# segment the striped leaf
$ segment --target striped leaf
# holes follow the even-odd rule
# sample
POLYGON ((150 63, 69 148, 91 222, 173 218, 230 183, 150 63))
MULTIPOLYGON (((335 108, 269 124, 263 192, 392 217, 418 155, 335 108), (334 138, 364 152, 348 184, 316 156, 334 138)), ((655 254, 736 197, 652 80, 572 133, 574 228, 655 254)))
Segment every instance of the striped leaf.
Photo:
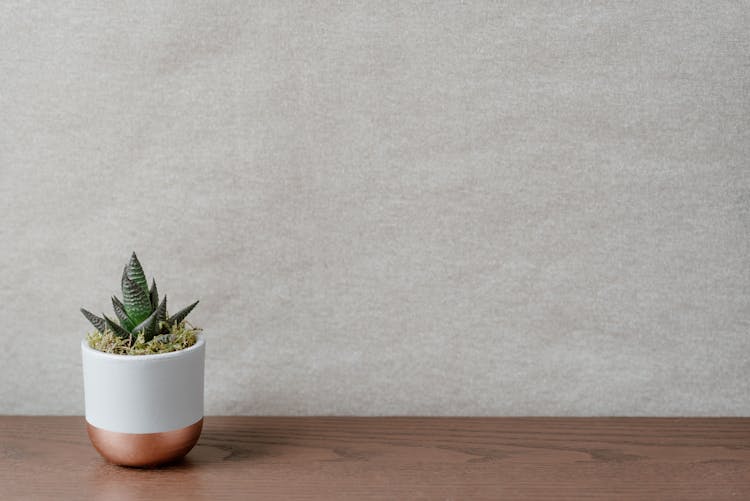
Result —
POLYGON ((154 310, 144 321, 139 324, 133 329, 133 333, 136 335, 143 330, 145 341, 150 341, 154 337, 156 329, 157 322, 157 318, 158 310, 154 310))
POLYGON ((167 318, 167 296, 165 295, 161 302, 158 306, 156 310, 157 316, 157 327, 160 322, 166 322, 167 318))
POLYGON ((105 320, 82 308, 80 310, 87 320, 96 328, 99 333, 104 333, 106 327, 105 320))
POLYGON ((152 279, 152 285, 150 290, 149 293, 150 300, 152 308, 156 309, 159 303, 158 292, 155 281, 156 280, 152 279))
POLYGON ((164 333, 166 334, 161 334, 154 337, 154 341, 162 343, 167 343, 171 341, 172 339, 172 335, 168 333, 164 333))
POLYGON ((135 283, 127 274, 127 266, 123 273, 122 280, 122 289, 124 308, 127 315, 135 324, 142 322, 151 314, 153 310, 148 292, 135 283))
POLYGON ((124 308, 124 306, 116 296, 112 296, 112 302, 114 311, 120 322, 120 325, 125 329, 131 333, 135 324, 128 316, 124 308))
POLYGON ((129 338, 131 335, 131 333, 122 328, 122 327, 110 319, 105 315, 103 315, 108 329, 111 330, 114 335, 121 338, 129 338))
POLYGON ((178 324, 183 321, 186 317, 200 301, 196 301, 196 302, 186 307, 175 314, 169 317, 168 323, 171 325, 178 324))
POLYGON ((140 288, 148 294, 149 293, 147 281, 144 272, 140 263, 134 251, 126 268, 126 272, 129 279, 136 283, 140 288))

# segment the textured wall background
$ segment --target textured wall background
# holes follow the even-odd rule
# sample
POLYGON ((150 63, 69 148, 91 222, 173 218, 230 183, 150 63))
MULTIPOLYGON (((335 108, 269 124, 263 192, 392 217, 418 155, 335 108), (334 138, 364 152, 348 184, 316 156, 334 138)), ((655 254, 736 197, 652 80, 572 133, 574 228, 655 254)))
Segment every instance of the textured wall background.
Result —
POLYGON ((117 291, 121 267, 133 249, 174 305, 203 300, 191 318, 208 332, 207 412, 263 414, 750 414, 750 5, 746 2, 642 2, 379 3, 353 6, 330 3, 132 2, 128 5, 3 2, 0 6, 0 304, 4 329, 0 363, 0 413, 82 413, 79 340, 89 326, 77 308, 110 311, 108 297, 117 291))

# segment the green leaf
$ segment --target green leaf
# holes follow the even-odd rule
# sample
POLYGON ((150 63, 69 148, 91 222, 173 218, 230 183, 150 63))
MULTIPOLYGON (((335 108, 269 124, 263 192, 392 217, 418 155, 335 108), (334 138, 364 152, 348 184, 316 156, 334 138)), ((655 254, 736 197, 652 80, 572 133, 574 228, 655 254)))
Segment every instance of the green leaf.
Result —
POLYGON ((122 280, 122 288, 124 308, 128 316, 134 324, 138 324, 147 318, 154 310, 151 305, 149 294, 128 277, 126 268, 123 273, 122 280))
POLYGON ((135 324, 128 316, 124 308, 124 306, 116 296, 113 296, 112 299, 113 309, 120 322, 120 325, 125 329, 131 332, 135 324))
POLYGON ((186 317, 200 301, 196 301, 196 302, 186 307, 170 317, 169 318, 168 323, 171 325, 178 324, 183 321, 186 317))
POLYGON ((156 280, 152 279, 152 285, 150 290, 149 293, 150 300, 152 308, 156 309, 159 303, 158 294, 158 292, 155 281, 156 280))
POLYGON ((139 333, 143 330, 145 341, 150 341, 154 337, 155 333, 155 328, 157 324, 157 318, 158 310, 154 310, 149 317, 142 322, 133 329, 133 333, 137 335, 139 333))
POLYGON ((147 295, 149 291, 147 281, 144 272, 140 263, 134 251, 126 268, 126 273, 129 279, 136 283, 147 295))
POLYGON ((91 324, 96 328, 98 332, 103 333, 106 328, 105 319, 101 318, 82 308, 81 307, 80 311, 91 324))
POLYGON ((165 295, 161 302, 158 306, 156 310, 157 316, 157 326, 161 322, 166 322, 167 318, 167 296, 165 295))
POLYGON ((103 315, 104 319, 109 330, 111 330, 115 336, 123 338, 129 338, 131 335, 131 333, 122 328, 122 327, 110 319, 105 315, 103 315))
POLYGON ((159 334, 165 334, 170 331, 169 326, 167 322, 168 313, 167 312, 167 296, 165 295, 162 301, 157 308, 157 316, 156 329, 159 334))

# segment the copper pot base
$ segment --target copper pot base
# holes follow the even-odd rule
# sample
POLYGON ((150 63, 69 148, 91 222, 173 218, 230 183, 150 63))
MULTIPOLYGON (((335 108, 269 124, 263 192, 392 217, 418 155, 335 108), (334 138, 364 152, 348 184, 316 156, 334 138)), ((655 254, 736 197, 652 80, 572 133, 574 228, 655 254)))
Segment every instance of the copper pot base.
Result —
POLYGON ((197 442, 202 430, 203 418, 195 423, 180 429, 157 433, 137 434, 114 432, 95 427, 87 422, 87 429, 90 440, 95 448, 107 461, 118 465, 136 467, 149 467, 171 462, 181 458, 187 454, 197 442))

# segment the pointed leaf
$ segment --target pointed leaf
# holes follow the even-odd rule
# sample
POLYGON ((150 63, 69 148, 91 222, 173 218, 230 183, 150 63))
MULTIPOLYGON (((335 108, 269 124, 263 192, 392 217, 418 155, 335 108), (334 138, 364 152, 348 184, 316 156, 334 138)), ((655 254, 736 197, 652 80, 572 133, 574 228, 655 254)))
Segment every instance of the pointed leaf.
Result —
POLYGON ((124 308, 129 318, 136 324, 140 323, 148 317, 153 310, 148 293, 127 276, 127 268, 123 271, 122 282, 122 288, 124 308))
POLYGON ((152 284, 151 288, 149 292, 150 301, 152 306, 152 308, 156 309, 159 303, 158 294, 158 292, 155 281, 156 280, 152 279, 152 284))
POLYGON ((196 301, 196 302, 186 307, 170 317, 169 318, 168 323, 171 325, 178 324, 184 320, 185 318, 193 309, 200 301, 196 301))
POLYGON ((105 320, 82 308, 80 310, 87 320, 96 328, 99 333, 104 333, 106 327, 105 320))
POLYGON ((133 329, 133 333, 136 335, 143 331, 144 335, 145 341, 150 341, 154 337, 155 333, 156 322, 158 310, 154 310, 149 317, 142 322, 133 329))
POLYGON ((112 302, 114 311, 120 322, 120 325, 125 329, 132 332, 132 330, 135 324, 128 316, 124 308, 124 306, 116 296, 112 296, 112 302))
POLYGON ((136 283, 140 288, 148 294, 148 286, 146 278, 144 272, 140 263, 134 251, 126 268, 126 272, 129 279, 136 283))
POLYGON ((166 322, 167 318, 167 296, 165 295, 161 302, 158 306, 156 310, 157 316, 157 326, 159 322, 166 322))
POLYGON ((131 335, 131 333, 122 328, 122 327, 110 319, 105 315, 103 315, 105 321, 108 329, 112 331, 115 336, 123 338, 129 338, 131 335))
POLYGON ((167 310, 167 297, 166 294, 157 308, 157 316, 156 329, 158 334, 165 334, 169 332, 169 325, 167 322, 168 315, 167 310))

